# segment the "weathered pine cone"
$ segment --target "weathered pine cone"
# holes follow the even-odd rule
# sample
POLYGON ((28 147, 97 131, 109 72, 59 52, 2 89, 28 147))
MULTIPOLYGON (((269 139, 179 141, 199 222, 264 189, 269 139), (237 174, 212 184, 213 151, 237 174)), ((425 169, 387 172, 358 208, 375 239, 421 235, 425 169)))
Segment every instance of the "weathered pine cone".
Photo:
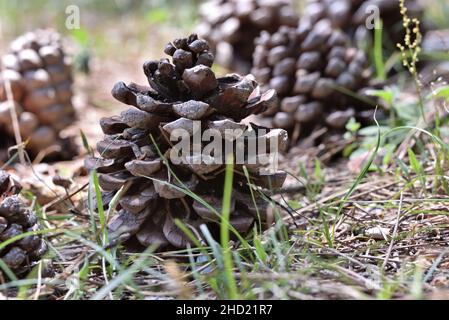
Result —
POLYGON ((201 22, 197 29, 200 36, 207 40, 210 44, 217 57, 217 63, 229 69, 244 74, 248 73, 251 67, 252 54, 254 50, 254 39, 259 35, 262 30, 273 32, 283 25, 292 27, 297 26, 298 18, 292 5, 291 0, 211 0, 201 5, 200 10, 201 22))
MULTIPOLYGON (((201 158, 201 151, 195 149, 198 144, 195 140, 189 145, 189 153, 184 162, 174 161, 172 153, 174 146, 169 137, 175 129, 184 129, 190 140, 194 134, 193 121, 200 121, 202 134, 206 128, 220 134, 219 143, 236 143, 232 137, 223 135, 226 129, 240 129, 244 131, 250 128, 239 121, 251 114, 262 112, 276 103, 277 98, 273 89, 263 93, 252 76, 243 77, 233 74, 217 79, 211 69, 214 59, 207 42, 192 34, 188 38, 176 39, 165 47, 165 53, 172 57, 172 62, 167 59, 145 62, 143 69, 151 87, 119 82, 113 87, 112 94, 117 100, 135 107, 123 112, 118 116, 101 119, 101 126, 106 137, 96 145, 101 157, 86 159, 86 168, 98 170, 100 187, 104 190, 103 198, 106 205, 121 187, 125 191, 119 202, 118 212, 109 226, 110 238, 123 241, 136 239, 144 246, 159 244, 159 250, 170 247, 184 248, 189 241, 185 235, 175 224, 174 220, 178 218, 199 236, 198 226, 205 223, 213 230, 221 218, 198 202, 167 183, 185 187, 201 197, 220 213, 224 178, 224 164, 207 164, 207 158, 201 158), (159 154, 166 158, 171 172, 159 154), (151 142, 150 135, 154 138, 156 145, 151 142)), ((238 231, 243 234, 249 231, 258 215, 264 221, 267 204, 255 192, 257 207, 254 203, 241 165, 236 165, 232 197, 230 224, 238 231)), ((277 172, 267 175, 260 175, 258 170, 261 164, 247 165, 252 183, 265 188, 278 188, 284 183, 285 173, 277 172)), ((257 137, 267 144, 270 136, 277 140, 281 149, 287 142, 287 134, 284 130, 275 129, 257 137)))
MULTIPOLYGON (((353 42, 363 46, 366 42, 372 38, 373 24, 375 22, 372 15, 376 13, 375 8, 378 8, 378 12, 383 24, 383 41, 389 41, 392 49, 396 49, 396 42, 402 42, 404 37, 404 31, 402 23, 402 18, 398 1, 386 0, 308 0, 303 12, 303 16, 315 23, 322 19, 330 19, 333 28, 337 28, 342 30, 352 38, 353 42)), ((407 0, 405 4, 410 17, 423 18, 424 9, 418 0, 407 0)))
MULTIPOLYGON (((23 203, 18 195, 21 187, 16 181, 14 181, 6 171, 0 169, 0 243, 27 232, 36 230, 37 226, 37 219, 34 213, 23 203)), ((17 275, 21 275, 27 271, 39 260, 47 250, 47 246, 45 242, 40 236, 34 235, 30 235, 10 244, 0 251, 0 259, 17 275)))
MULTIPOLYGON (((55 152, 62 158, 71 158, 74 152, 73 147, 67 139, 61 139, 59 133, 63 129, 70 125, 75 120, 75 112, 71 102, 72 96, 72 80, 70 63, 64 52, 59 33, 49 29, 41 29, 23 35, 13 41, 10 47, 10 52, 2 57, 3 70, 0 74, 0 135, 8 137, 1 143, 0 148, 4 149, 14 144, 14 136, 12 123, 10 115, 10 105, 7 101, 6 80, 10 83, 18 117, 20 132, 24 141, 28 140, 27 148, 32 155, 49 148, 56 147, 55 152)), ((0 161, 5 159, 5 150, 0 161)))
POLYGON ((363 51, 350 46, 348 36, 341 31, 332 28, 330 20, 324 18, 315 24, 307 20, 302 20, 298 28, 281 27, 278 31, 272 34, 263 31, 260 37, 256 40, 257 46, 254 53, 254 65, 252 72, 255 76, 257 81, 265 88, 276 89, 280 102, 276 107, 265 112, 261 124, 273 127, 279 127, 290 131, 293 143, 300 137, 307 136, 314 129, 321 126, 326 126, 331 130, 342 130, 349 119, 353 116, 359 120, 370 119, 373 114, 372 108, 342 92, 342 89, 349 91, 356 92, 367 84, 370 72, 366 67, 367 59, 363 51))

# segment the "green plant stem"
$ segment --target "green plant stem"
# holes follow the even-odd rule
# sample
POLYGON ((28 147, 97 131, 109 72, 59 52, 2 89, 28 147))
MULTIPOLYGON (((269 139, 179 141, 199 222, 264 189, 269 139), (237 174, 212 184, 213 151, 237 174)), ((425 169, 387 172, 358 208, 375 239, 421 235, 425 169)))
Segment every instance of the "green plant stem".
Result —
POLYGON ((229 230, 228 226, 230 217, 230 210, 232 190, 233 180, 233 159, 228 159, 228 163, 226 167, 224 188, 222 210, 220 230, 220 235, 222 250, 223 252, 224 268, 225 277, 227 281, 228 291, 228 298, 234 300, 238 298, 237 287, 235 279, 233 275, 233 262, 230 245, 229 244, 229 230))

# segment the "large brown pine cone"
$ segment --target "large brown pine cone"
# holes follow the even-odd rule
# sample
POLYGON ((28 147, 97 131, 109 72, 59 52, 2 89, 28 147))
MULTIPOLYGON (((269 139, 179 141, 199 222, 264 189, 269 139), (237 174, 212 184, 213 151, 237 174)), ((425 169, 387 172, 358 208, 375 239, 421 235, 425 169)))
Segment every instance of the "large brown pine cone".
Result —
MULTIPOLYGON (((383 23, 383 40, 389 42, 392 49, 396 49, 396 42, 403 42, 404 32, 399 4, 398 0, 308 0, 304 10, 303 15, 315 23, 324 18, 331 20, 333 28, 339 28, 348 34, 353 40, 353 42, 363 45, 371 38, 373 19, 372 20, 373 8, 377 8, 383 23)), ((406 0, 405 4, 410 17, 422 18, 424 11, 424 7, 416 0, 406 0)))
POLYGON ((342 90, 356 92, 367 84, 370 72, 366 67, 367 59, 363 51, 350 46, 348 36, 340 30, 333 29, 329 20, 323 19, 313 25, 310 21, 302 20, 298 28, 281 27, 278 31, 271 35, 264 31, 256 41, 257 45, 254 55, 254 65, 252 72, 262 86, 276 90, 280 99, 280 103, 277 107, 267 111, 262 123, 268 126, 279 127, 288 130, 292 135, 292 140, 309 135, 314 128, 325 125, 331 130, 342 130, 349 119, 354 116, 360 120, 372 118, 372 108, 342 92, 342 90))
POLYGON ((207 40, 211 45, 217 56, 217 63, 227 68, 243 74, 248 73, 251 67, 252 54, 254 50, 254 39, 264 30, 269 32, 273 32, 283 25, 293 27, 297 25, 298 19, 293 6, 291 0, 212 0, 201 5, 200 10, 201 22, 198 28, 199 35, 207 40))
MULTIPOLYGON (((118 116, 101 119, 101 125, 106 137, 96 145, 102 157, 86 159, 86 168, 98 170, 100 187, 105 191, 103 198, 106 205, 123 185, 125 191, 119 203, 119 212, 109 226, 111 239, 127 240, 134 237, 144 246, 158 244, 160 249, 171 247, 184 248, 189 241, 185 235, 175 224, 176 217, 195 231, 195 235, 201 234, 198 229, 200 224, 207 224, 213 230, 221 218, 200 203, 167 183, 186 187, 201 197, 220 213, 223 190, 224 164, 206 164, 207 159, 200 159, 200 155, 190 143, 190 153, 182 163, 175 162, 171 152, 175 143, 170 141, 169 136, 176 129, 184 128, 188 138, 192 140, 193 121, 200 121, 202 131, 215 128, 215 133, 221 133, 218 142, 236 144, 232 137, 224 138, 223 133, 225 129, 240 129, 244 131, 250 128, 239 121, 251 114, 262 112, 278 102, 274 89, 263 93, 252 76, 241 77, 235 74, 217 79, 211 68, 214 58, 206 41, 192 35, 187 38, 177 39, 165 47, 165 53, 172 57, 172 62, 168 59, 146 62, 143 67, 151 87, 140 86, 133 83, 126 85, 121 81, 114 86, 112 93, 117 100, 135 107, 123 112, 118 116), (159 152, 167 159, 169 167, 175 176, 167 168, 159 152), (152 142, 150 135, 155 138, 156 146, 152 142), (193 159, 199 159, 199 163, 194 163, 193 159)), ((264 221, 267 204, 255 193, 258 207, 254 204, 241 165, 236 165, 232 197, 230 224, 241 233, 248 232, 259 214, 264 221)), ((286 177, 281 171, 267 175, 259 175, 260 164, 247 165, 252 183, 265 188, 279 188, 286 177)), ((280 148, 286 146, 287 134, 284 130, 275 129, 257 137, 266 145, 270 137, 278 141, 280 148)))
MULTIPOLYGON (((73 147, 67 139, 61 139, 59 132, 73 122, 75 118, 75 112, 71 102, 72 96, 72 84, 71 65, 64 52, 60 35, 51 29, 42 29, 22 35, 13 42, 10 47, 10 52, 2 57, 3 70, 0 74, 0 134, 7 136, 8 140, 1 143, 0 148, 4 149, 14 144, 14 136, 12 123, 10 115, 10 105, 7 101, 6 80, 10 83, 17 113, 21 134, 24 141, 30 139, 27 146, 32 156, 43 150, 55 147, 55 151, 63 158, 72 157, 74 152, 73 147)), ((0 161, 6 159, 0 157, 0 161)))
MULTIPOLYGON (((0 243, 27 232, 36 230, 37 226, 37 219, 33 212, 23 203, 18 195, 21 187, 16 181, 14 181, 6 171, 0 169, 0 243)), ((19 276, 31 268, 43 255, 47 251, 47 246, 45 242, 40 236, 34 235, 29 235, 11 244, 0 250, 0 259, 14 272, 19 276)), ((2 272, 0 268, 0 276, 2 272)))

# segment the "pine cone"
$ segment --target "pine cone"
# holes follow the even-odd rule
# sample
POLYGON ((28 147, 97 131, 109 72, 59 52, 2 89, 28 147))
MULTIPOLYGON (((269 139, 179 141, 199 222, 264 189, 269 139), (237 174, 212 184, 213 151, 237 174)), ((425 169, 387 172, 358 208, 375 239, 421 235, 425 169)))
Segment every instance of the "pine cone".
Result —
POLYGON ((256 41, 257 45, 254 55, 254 65, 252 72, 262 86, 276 90, 280 101, 279 105, 264 114, 266 118, 261 121, 268 126, 277 127, 289 130, 294 141, 298 138, 310 134, 313 129, 321 125, 327 126, 332 130, 342 130, 349 119, 354 116, 360 120, 372 117, 372 111, 365 104, 358 101, 354 101, 338 88, 356 92, 367 84, 370 71, 366 69, 367 59, 363 51, 350 46, 348 36, 341 31, 332 28, 330 20, 324 19, 313 25, 309 20, 302 20, 298 28, 281 27, 278 31, 271 35, 264 31, 256 41))
MULTIPOLYGON (((20 130, 23 140, 30 139, 27 146, 32 156, 51 146, 59 146, 59 155, 63 158, 74 157, 74 148, 68 139, 61 139, 58 132, 70 125, 75 120, 75 112, 71 102, 72 96, 72 85, 71 66, 64 52, 59 34, 49 29, 26 33, 13 41, 10 48, 11 52, 2 57, 4 71, 0 72, 0 134, 13 137, 13 129, 6 92, 5 79, 9 80, 18 115, 20 130)), ((4 143, 1 148, 8 147, 12 145, 4 143)))
MULTIPOLYGON (((177 39, 165 47, 165 53, 172 57, 172 62, 167 59, 146 62, 142 67, 151 87, 140 86, 133 83, 126 85, 120 81, 113 87, 112 94, 117 100, 135 107, 100 122, 105 138, 96 145, 102 158, 88 158, 85 165, 89 170, 96 169, 99 174, 99 183, 104 192, 103 200, 106 205, 123 185, 125 192, 119 203, 119 212, 109 226, 111 239, 128 240, 134 236, 144 246, 159 244, 160 249, 170 247, 184 248, 189 241, 185 235, 175 224, 174 220, 178 218, 195 231, 200 224, 207 224, 213 230, 221 219, 197 201, 192 199, 167 182, 179 187, 183 185, 204 199, 220 213, 224 178, 224 164, 207 164, 200 151, 195 151, 195 140, 186 162, 173 161, 173 144, 168 137, 175 129, 184 128, 191 140, 193 133, 193 121, 200 121, 201 129, 215 129, 216 134, 228 129, 248 130, 248 126, 238 121, 249 115, 262 112, 278 102, 274 90, 262 93, 252 76, 241 77, 235 74, 217 79, 211 68, 214 58, 206 41, 191 35, 187 38, 177 39), (168 170, 160 154, 164 155, 172 172, 168 170), (150 135, 154 138, 157 145, 153 145, 150 135)), ((258 208, 254 204, 241 165, 236 165, 233 191, 230 223, 241 233, 248 232, 259 213, 264 220, 266 203, 255 192, 258 208)), ((251 180, 256 186, 277 188, 283 184, 286 174, 279 172, 269 175, 260 175, 258 169, 262 164, 248 165, 251 180)), ((267 143, 270 137, 274 137, 282 148, 286 145, 287 134, 284 130, 274 129, 256 137, 267 143)), ((231 136, 218 141, 236 144, 231 136)))
MULTIPOLYGON (((34 231, 37 227, 37 219, 33 212, 26 206, 22 202, 18 194, 21 188, 19 184, 11 178, 9 174, 4 170, 0 170, 0 243, 1 243, 26 232, 34 231)), ((0 258, 16 275, 20 275, 24 273, 43 256, 47 249, 45 241, 39 236, 31 235, 23 238, 9 245, 0 251, 0 258)))
MULTIPOLYGON (((378 8, 380 17, 383 23, 383 36, 384 40, 390 41, 393 49, 396 49, 396 43, 404 41, 404 33, 399 5, 399 1, 385 0, 309 0, 302 14, 315 23, 322 19, 328 19, 331 21, 333 28, 338 28, 342 30, 354 39, 354 43, 362 45, 366 43, 371 37, 372 30, 366 27, 375 22, 372 18, 373 8, 378 8)), ((422 18, 425 9, 415 0, 406 0, 406 6, 410 17, 422 18)))
POLYGON ((212 0, 201 5, 200 10, 201 22, 198 28, 199 35, 207 40, 211 45, 217 56, 217 63, 227 68, 244 74, 248 73, 251 67, 252 54, 254 50, 254 40, 260 33, 263 29, 269 32, 274 32, 282 25, 293 27, 297 25, 298 19, 293 6, 291 0, 212 0))

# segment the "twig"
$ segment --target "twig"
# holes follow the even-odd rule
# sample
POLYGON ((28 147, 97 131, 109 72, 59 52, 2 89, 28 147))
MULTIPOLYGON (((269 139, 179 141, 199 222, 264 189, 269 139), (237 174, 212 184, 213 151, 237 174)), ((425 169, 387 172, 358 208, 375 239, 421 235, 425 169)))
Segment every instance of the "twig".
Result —
MULTIPOLYGON (((21 163, 24 164, 26 163, 24 154, 22 137, 21 137, 19 124, 18 120, 18 116, 15 108, 15 104, 13 96, 11 84, 9 79, 5 76, 5 85, 6 97, 9 104, 10 114, 11 115, 14 134, 18 150, 19 158, 21 163)), ((0 21, 0 39, 4 38, 3 37, 3 31, 2 24, 0 21)), ((0 72, 3 71, 3 65, 4 64, 0 63, 0 72)))
POLYGON ((397 236, 397 232, 400 219, 400 215, 402 207, 402 205, 403 193, 401 192, 400 196, 400 200, 398 208, 396 221, 393 232, 392 236, 386 255, 384 262, 382 264, 381 269, 384 270, 389 260, 396 236, 397 236))
POLYGON ((344 268, 338 265, 333 265, 335 266, 331 266, 336 270, 339 271, 343 274, 349 277, 360 285, 367 289, 372 290, 380 290, 381 288, 379 284, 370 279, 366 278, 359 274, 354 271, 344 268))
POLYGON ((428 270, 425 275, 424 280, 423 278, 423 283, 425 283, 429 282, 433 279, 435 271, 437 270, 439 266, 442 262, 445 255, 449 253, 449 250, 443 250, 445 251, 441 252, 432 265, 428 270))
POLYGON ((36 287, 36 291, 34 295, 34 300, 38 300, 41 292, 42 280, 42 271, 43 261, 40 261, 38 265, 38 271, 37 273, 38 277, 36 287))
MULTIPOLYGON (((14 134, 18 151, 19 158, 22 165, 26 164, 24 153, 23 142, 21 137, 19 124, 18 117, 16 109, 16 104, 14 100, 10 80, 6 77, 4 77, 7 101, 9 105, 10 114, 12 122, 14 134)), ((3 66, 1 66, 0 71, 3 70, 3 66)))
POLYGON ((59 197, 55 199, 49 203, 44 206, 44 208, 48 208, 52 206, 60 203, 65 201, 69 199, 86 188, 89 184, 90 183, 85 183, 85 184, 81 186, 81 187, 69 194, 68 193, 64 196, 61 198, 59 197))
POLYGON ((287 187, 271 190, 267 190, 267 193, 274 195, 290 193, 297 193, 305 190, 306 188, 304 184, 296 184, 298 185, 287 186, 287 187))

